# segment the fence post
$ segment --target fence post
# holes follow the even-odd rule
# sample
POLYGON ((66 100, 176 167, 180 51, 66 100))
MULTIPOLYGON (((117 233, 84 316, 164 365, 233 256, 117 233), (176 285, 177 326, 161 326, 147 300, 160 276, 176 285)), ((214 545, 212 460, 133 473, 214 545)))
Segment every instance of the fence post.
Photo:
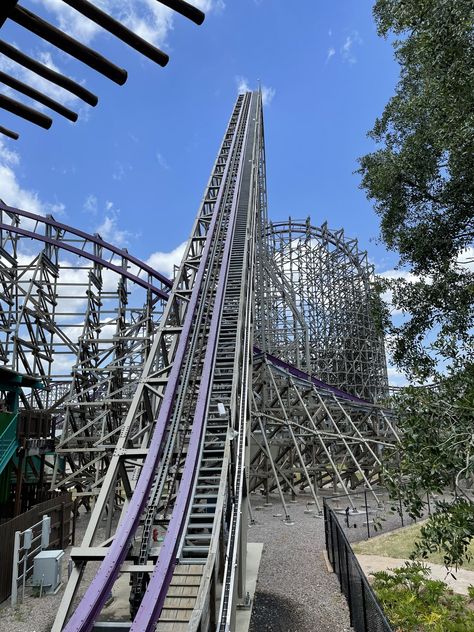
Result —
POLYGON ((76 497, 73 502, 72 508, 73 512, 72 530, 71 539, 71 545, 75 547, 75 539, 76 525, 78 506, 78 500, 76 497))
POLYGON ((400 510, 401 522, 403 528, 404 526, 403 509, 402 500, 400 494, 399 495, 399 502, 400 510))
POLYGON ((21 532, 16 530, 14 540, 13 563, 12 579, 11 596, 11 605, 16 606, 18 598, 18 570, 19 558, 20 540, 21 532))
POLYGON ((60 509, 60 548, 62 549, 66 548, 64 546, 64 502, 61 502, 60 509))
POLYGON ((344 543, 345 548, 346 566, 347 588, 347 593, 346 597, 348 604, 349 608, 350 620, 350 625, 353 626, 352 602, 351 593, 352 593, 351 584, 351 576, 349 572, 349 557, 347 549, 344 543))
POLYGON ((336 536, 336 540, 338 555, 338 562, 339 570, 338 575, 340 586, 341 593, 342 591, 343 593, 342 577, 341 556, 341 551, 339 537, 339 528, 335 528, 336 536))
POLYGON ((43 515, 42 522, 41 545, 41 549, 47 549, 49 545, 50 536, 51 528, 51 519, 49 516, 43 515))
POLYGON ((367 492, 367 490, 364 491, 365 500, 366 520, 367 528, 367 532, 368 538, 369 540, 371 536, 370 534, 369 515, 368 511, 367 492))
POLYGON ((329 520, 329 527, 331 531, 331 556, 332 554, 331 564, 333 568, 333 572, 335 572, 334 565, 334 552, 333 521, 333 517, 332 510, 328 510, 329 520))

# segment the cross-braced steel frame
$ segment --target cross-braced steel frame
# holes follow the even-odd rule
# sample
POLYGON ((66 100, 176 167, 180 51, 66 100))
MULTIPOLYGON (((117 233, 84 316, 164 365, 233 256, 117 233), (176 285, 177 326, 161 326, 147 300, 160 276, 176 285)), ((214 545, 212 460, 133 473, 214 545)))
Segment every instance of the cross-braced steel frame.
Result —
POLYGON ((368 262, 367 253, 359 249, 357 240, 345 238, 343 230, 330 230, 326 223, 319 227, 312 226, 309 217, 305 222, 291 219, 284 222, 269 222, 264 230, 261 264, 263 268, 259 298, 260 306, 256 332, 256 342, 260 348, 281 358, 326 382, 362 398, 374 401, 386 398, 388 387, 386 361, 382 333, 377 314, 378 298, 373 285, 373 266, 368 262))
POLYGON ((111 628, 105 604, 119 577, 130 577, 130 618, 122 624, 129 630, 233 630, 236 603, 245 598, 246 530, 249 492, 279 495, 289 523, 288 496, 309 492, 319 510, 321 489, 329 488, 344 492, 361 485, 375 493, 385 460, 398 440, 394 421, 380 403, 388 388, 382 335, 377 322, 377 298, 366 254, 340 231, 292 220, 270 224, 267 219, 265 155, 261 93, 246 93, 237 100, 179 269, 171 282, 123 250, 54 220, 0 204, 1 360, 19 372, 39 375, 48 388, 44 395, 24 396, 24 404, 49 410, 57 416, 62 429, 51 486, 71 489, 92 512, 82 545, 72 551, 73 568, 53 630, 83 631, 111 628), (97 574, 76 609, 76 600, 86 564, 99 563, 97 574), (154 540, 164 538, 159 551, 154 540), (184 601, 181 586, 188 586, 184 601))
POLYGON ((255 348, 252 396, 252 453, 250 461, 250 490, 263 494, 268 502, 271 493, 278 493, 285 512, 286 520, 291 520, 285 494, 290 494, 293 499, 303 491, 310 492, 320 514, 322 510, 319 495, 320 490, 331 489, 336 493, 347 493, 360 486, 371 491, 377 501, 375 488, 381 484, 385 460, 391 456, 398 440, 395 422, 390 412, 379 405, 352 395, 343 390, 331 386, 272 355, 255 348))
POLYGON ((56 417, 57 427, 62 429, 52 481, 53 488, 64 487, 72 489, 87 502, 89 496, 97 494, 109 462, 109 454, 114 450, 124 417, 139 379, 168 294, 170 281, 122 249, 106 242, 98 235, 90 235, 46 217, 12 208, 0 203, 0 360, 16 372, 39 376, 46 390, 22 394, 24 406, 46 410, 56 417))

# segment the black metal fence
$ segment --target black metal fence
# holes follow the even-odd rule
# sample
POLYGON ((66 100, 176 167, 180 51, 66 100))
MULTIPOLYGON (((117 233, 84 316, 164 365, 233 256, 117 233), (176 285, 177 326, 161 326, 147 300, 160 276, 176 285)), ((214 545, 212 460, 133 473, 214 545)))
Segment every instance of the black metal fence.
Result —
POLYGON ((393 632, 391 627, 355 555, 334 511, 325 500, 324 505, 325 535, 326 539, 326 548, 329 560, 339 579, 341 591, 346 597, 350 612, 351 625, 356 632, 393 632))

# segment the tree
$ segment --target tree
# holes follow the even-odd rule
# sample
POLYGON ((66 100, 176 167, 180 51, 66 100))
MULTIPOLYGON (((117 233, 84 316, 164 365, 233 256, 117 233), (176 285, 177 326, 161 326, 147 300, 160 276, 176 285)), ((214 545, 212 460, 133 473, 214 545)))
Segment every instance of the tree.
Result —
POLYGON ((450 485, 455 492, 453 501, 439 504, 439 512, 425 527, 419 553, 434 547, 444 550, 447 565, 460 563, 474 534, 474 507, 464 494, 474 475, 474 102, 474 5, 472 0, 376 0, 374 14, 379 34, 385 37, 394 35, 395 56, 400 65, 400 78, 395 92, 369 135, 377 144, 377 149, 359 159, 363 187, 381 219, 381 236, 387 246, 399 253, 401 267, 410 272, 410 278, 380 281, 392 294, 391 304, 406 316, 402 324, 386 323, 390 350, 395 362, 409 377, 421 383, 431 380, 435 388, 407 388, 394 401, 403 435, 400 459, 394 470, 401 481, 403 499, 413 516, 421 516, 426 491, 440 492, 450 485))
POLYGON ((395 362, 413 378, 423 380, 447 366, 456 368, 473 353, 474 296, 474 258, 474 6, 471 0, 379 0, 375 3, 374 12, 379 34, 385 37, 392 33, 401 38, 394 41, 395 55, 401 67, 400 79, 396 91, 369 135, 380 147, 374 152, 360 158, 362 184, 381 219, 381 235, 386 244, 400 253, 400 264, 411 268, 415 281, 397 280, 387 283, 393 293, 393 305, 409 316, 404 324, 390 329, 391 349, 395 362))

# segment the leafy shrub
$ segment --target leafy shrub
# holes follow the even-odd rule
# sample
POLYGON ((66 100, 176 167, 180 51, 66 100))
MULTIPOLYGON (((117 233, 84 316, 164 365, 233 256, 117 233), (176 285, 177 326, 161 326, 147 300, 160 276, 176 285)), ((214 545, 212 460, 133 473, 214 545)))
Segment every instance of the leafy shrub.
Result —
POLYGON ((455 595, 443 581, 429 579, 430 568, 419 562, 406 562, 404 567, 374 573, 374 580, 373 587, 389 621, 396 632, 472 632, 474 628, 474 612, 470 610, 467 599, 460 595, 455 595))

